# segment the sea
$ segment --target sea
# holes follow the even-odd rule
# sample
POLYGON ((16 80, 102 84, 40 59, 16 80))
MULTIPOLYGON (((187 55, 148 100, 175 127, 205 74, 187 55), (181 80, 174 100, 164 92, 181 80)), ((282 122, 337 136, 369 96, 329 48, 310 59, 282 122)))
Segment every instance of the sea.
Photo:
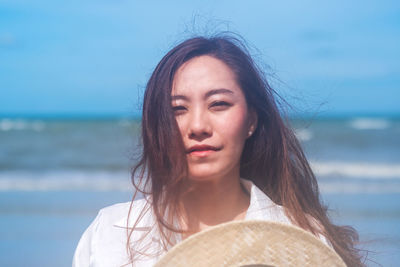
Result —
MULTIPOLYGON (((122 118, 29 118, 0 116, 0 266, 71 266, 74 251, 81 235, 96 215, 100 208, 120 202, 131 201, 133 192, 130 171, 140 154, 140 119, 122 118)), ((322 200, 328 208, 330 218, 337 224, 353 226, 361 236, 358 246, 366 257, 366 266, 400 266, 400 117, 376 117, 300 118, 292 119, 291 124, 302 144, 318 180, 322 200)))

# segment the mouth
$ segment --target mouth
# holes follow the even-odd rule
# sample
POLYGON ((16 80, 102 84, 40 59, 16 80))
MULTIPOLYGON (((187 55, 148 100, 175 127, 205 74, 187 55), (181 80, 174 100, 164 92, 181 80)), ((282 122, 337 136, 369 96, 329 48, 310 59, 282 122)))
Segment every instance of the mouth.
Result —
POLYGON ((194 145, 187 150, 187 154, 202 156, 205 156, 213 152, 215 152, 221 150, 221 149, 222 148, 208 145, 194 145))

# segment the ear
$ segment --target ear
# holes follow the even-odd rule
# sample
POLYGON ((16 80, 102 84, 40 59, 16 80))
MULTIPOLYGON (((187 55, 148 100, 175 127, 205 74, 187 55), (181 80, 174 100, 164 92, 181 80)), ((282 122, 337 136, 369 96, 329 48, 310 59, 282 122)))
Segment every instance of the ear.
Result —
POLYGON ((249 111, 249 115, 248 134, 248 138, 254 133, 257 127, 258 121, 258 116, 256 111, 252 108, 250 108, 249 111))

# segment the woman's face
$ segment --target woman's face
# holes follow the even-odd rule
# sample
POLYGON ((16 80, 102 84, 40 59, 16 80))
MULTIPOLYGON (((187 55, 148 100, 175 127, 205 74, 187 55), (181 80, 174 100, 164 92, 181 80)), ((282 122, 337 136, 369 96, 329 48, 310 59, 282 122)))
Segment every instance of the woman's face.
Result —
POLYGON ((206 180, 239 176, 240 157, 246 140, 255 129, 257 119, 255 114, 249 111, 243 92, 237 83, 233 72, 225 63, 211 56, 201 56, 192 59, 183 64, 175 74, 171 96, 173 109, 186 150, 189 174, 190 179, 207 181, 206 180))

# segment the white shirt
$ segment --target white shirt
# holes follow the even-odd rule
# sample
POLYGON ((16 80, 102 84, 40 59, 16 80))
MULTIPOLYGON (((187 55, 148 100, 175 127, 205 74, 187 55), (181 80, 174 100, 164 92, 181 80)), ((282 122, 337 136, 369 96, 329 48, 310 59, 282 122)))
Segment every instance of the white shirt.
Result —
MULTIPOLYGON (((142 210, 146 205, 146 199, 133 201, 129 222, 127 229, 128 213, 131 202, 121 203, 117 204, 101 209, 95 219, 83 234, 76 249, 72 266, 75 267, 110 267, 126 265, 129 261, 129 255, 127 251, 127 233, 133 226, 142 210)), ((160 238, 156 225, 155 217, 150 207, 143 214, 142 218, 136 226, 131 238, 131 244, 135 249, 142 250, 141 246, 150 245, 146 250, 147 253, 160 254, 157 256, 143 256, 140 260, 136 261, 134 266, 153 266, 163 254, 160 238), (143 233, 147 233, 150 231, 141 242, 134 242, 143 237, 143 233)), ((250 194, 250 204, 244 220, 265 220, 292 224, 285 214, 283 207, 276 204, 266 195, 250 181, 241 179, 242 183, 250 194)), ((325 244, 329 244, 325 237, 318 236, 325 244)), ((176 234, 177 241, 180 242, 180 235, 176 234)))

